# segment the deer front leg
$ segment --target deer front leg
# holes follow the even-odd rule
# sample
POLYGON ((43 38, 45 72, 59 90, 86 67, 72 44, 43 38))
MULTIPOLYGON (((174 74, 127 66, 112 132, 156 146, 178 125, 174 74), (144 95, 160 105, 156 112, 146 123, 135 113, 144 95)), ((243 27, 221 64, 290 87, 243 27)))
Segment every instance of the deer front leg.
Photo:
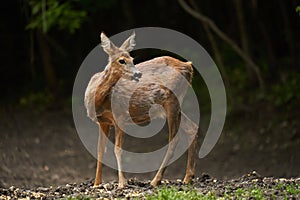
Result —
POLYGON ((124 133, 119 127, 115 126, 115 145, 114 150, 117 162, 118 168, 118 175, 119 179, 118 188, 123 188, 125 186, 126 182, 126 181, 123 174, 122 169, 122 161, 121 157, 122 153, 122 148, 124 133))
POLYGON ((160 182, 164 173, 166 166, 171 158, 173 157, 174 151, 178 142, 178 139, 174 137, 178 130, 180 113, 179 114, 177 108, 173 108, 167 107, 166 111, 168 120, 169 132, 169 142, 167 152, 160 167, 158 171, 153 179, 150 184, 153 186, 157 186, 160 182), (172 110, 175 109, 175 110, 173 113, 172 110))
POLYGON ((96 175, 95 179, 94 186, 96 186, 102 183, 102 161, 105 150, 106 145, 107 141, 107 138, 109 133, 110 125, 106 124, 103 124, 99 123, 99 130, 98 145, 98 149, 97 164, 96 175))

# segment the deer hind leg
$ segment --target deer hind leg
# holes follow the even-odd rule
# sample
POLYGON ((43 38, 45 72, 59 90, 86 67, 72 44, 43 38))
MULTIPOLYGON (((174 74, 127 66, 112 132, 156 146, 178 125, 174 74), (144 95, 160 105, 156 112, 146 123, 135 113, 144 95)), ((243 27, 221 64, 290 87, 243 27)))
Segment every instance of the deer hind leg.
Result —
POLYGON ((178 104, 177 99, 174 101, 168 102, 165 107, 167 119, 168 120, 169 132, 169 142, 167 152, 160 167, 158 171, 153 179, 150 184, 153 186, 157 186, 160 182, 164 173, 166 166, 171 158, 173 157, 174 151, 178 142, 178 140, 175 136, 178 130, 179 125, 180 113, 180 109, 178 104))
POLYGON ((96 186, 102 183, 102 161, 106 146, 108 135, 109 135, 110 125, 108 124, 99 123, 99 129, 98 146, 98 151, 97 164, 96 175, 95 179, 94 186, 96 186))
POLYGON ((118 175, 119 179, 118 188, 122 188, 124 187, 126 183, 126 179, 124 177, 122 170, 122 161, 121 157, 122 153, 122 146, 124 134, 123 130, 122 130, 117 126, 115 126, 115 145, 114 150, 117 162, 118 168, 118 175))
POLYGON ((188 152, 188 159, 187 163, 186 172, 183 182, 185 184, 187 184, 191 182, 192 178, 194 178, 195 172, 195 160, 196 150, 197 138, 197 134, 196 136, 193 140, 189 147, 188 152))
POLYGON ((188 141, 190 145, 188 149, 188 158, 187 162, 186 173, 183 183, 188 184, 194 176, 195 174, 195 160, 197 141, 198 136, 197 138, 198 125, 196 124, 191 120, 182 112, 181 115, 181 121, 182 127, 187 135, 188 137, 188 141))

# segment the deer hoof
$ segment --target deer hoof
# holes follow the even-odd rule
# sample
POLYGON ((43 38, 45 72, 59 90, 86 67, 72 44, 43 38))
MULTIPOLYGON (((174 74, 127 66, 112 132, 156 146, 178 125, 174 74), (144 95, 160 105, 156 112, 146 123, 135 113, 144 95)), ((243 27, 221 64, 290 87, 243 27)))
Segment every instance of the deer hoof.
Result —
POLYGON ((102 182, 98 183, 95 182, 93 186, 94 187, 99 187, 101 183, 102 182))
POLYGON ((150 184, 151 186, 155 187, 160 184, 160 181, 158 181, 154 179, 153 179, 150 184))
POLYGON ((187 184, 191 183, 191 181, 194 176, 185 176, 184 181, 183 179, 183 184, 187 184))
POLYGON ((125 187, 126 186, 126 182, 124 181, 120 182, 118 184, 118 189, 121 189, 125 187))

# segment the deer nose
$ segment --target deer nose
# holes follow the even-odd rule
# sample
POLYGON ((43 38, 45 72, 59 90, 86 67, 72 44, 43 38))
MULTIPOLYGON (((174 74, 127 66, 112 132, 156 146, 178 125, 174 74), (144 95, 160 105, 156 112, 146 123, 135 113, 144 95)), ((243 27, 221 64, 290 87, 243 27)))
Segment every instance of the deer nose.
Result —
POLYGON ((138 72, 135 72, 133 76, 135 77, 133 78, 141 78, 142 77, 142 73, 140 71, 136 71, 138 72))

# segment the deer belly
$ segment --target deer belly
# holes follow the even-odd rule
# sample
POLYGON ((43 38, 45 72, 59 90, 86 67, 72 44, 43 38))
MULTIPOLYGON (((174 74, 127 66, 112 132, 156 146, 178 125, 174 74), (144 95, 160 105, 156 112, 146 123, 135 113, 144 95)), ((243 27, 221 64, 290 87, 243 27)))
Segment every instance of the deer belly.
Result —
POLYGON ((117 96, 119 102, 115 105, 122 109, 128 111, 127 116, 124 121, 132 121, 137 124, 149 122, 151 118, 162 118, 165 116, 165 112, 163 108, 163 104, 166 99, 166 91, 158 85, 154 84, 149 85, 145 85, 137 88, 131 95, 131 96, 124 92, 124 86, 122 89, 123 91, 114 90, 114 91, 117 96), (130 116, 131 120, 126 119, 130 116))

